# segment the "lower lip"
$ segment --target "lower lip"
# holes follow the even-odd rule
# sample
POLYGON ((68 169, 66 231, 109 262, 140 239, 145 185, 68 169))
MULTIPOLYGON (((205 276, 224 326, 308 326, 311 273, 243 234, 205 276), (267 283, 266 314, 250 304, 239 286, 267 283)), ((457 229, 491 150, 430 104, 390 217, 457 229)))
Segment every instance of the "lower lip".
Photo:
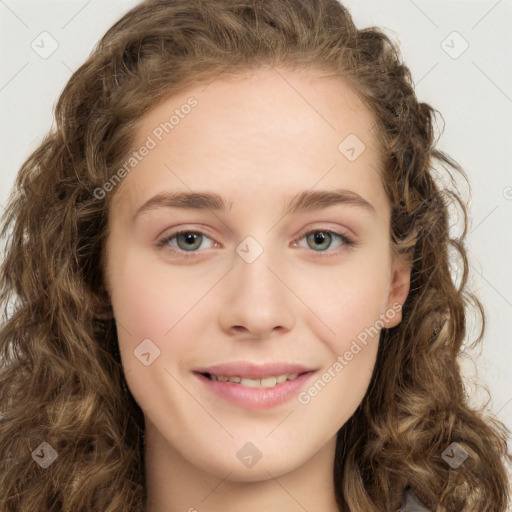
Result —
POLYGON ((298 394, 300 390, 314 373, 312 371, 299 376, 293 380, 286 381, 271 388, 263 388, 259 387, 255 388, 244 386, 238 383, 228 382, 214 381, 203 375, 198 373, 195 374, 207 387, 209 390, 218 396, 236 405, 247 409, 260 410, 269 409, 279 405, 287 401, 298 394))

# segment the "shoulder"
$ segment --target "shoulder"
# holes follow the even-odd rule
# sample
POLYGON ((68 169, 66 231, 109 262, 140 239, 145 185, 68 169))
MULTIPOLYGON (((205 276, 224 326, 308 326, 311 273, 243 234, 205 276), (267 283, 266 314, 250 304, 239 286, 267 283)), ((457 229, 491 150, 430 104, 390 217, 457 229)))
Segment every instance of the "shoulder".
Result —
POLYGON ((409 487, 404 490, 402 498, 402 502, 400 508, 398 512, 433 512, 433 509, 428 508, 423 504, 410 487, 409 487))

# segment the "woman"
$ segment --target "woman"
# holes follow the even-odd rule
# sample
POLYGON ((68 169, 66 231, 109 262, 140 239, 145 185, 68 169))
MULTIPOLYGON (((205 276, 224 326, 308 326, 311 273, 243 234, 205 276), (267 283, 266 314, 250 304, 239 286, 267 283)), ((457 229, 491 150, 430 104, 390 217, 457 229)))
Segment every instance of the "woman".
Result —
POLYGON ((457 360, 464 336, 467 301, 480 302, 465 289, 467 266, 464 238, 450 238, 447 205, 452 197, 467 212, 456 191, 443 190, 432 172, 436 161, 465 175, 456 163, 434 147, 433 109, 416 98, 409 73, 392 42, 377 28, 357 30, 348 12, 336 1, 155 1, 139 3, 107 32, 87 62, 71 78, 56 107, 57 126, 22 166, 4 220, 4 235, 12 228, 1 276, 3 303, 15 298, 16 309, 1 329, 1 494, 4 510, 335 510, 346 511, 447 510, 506 511, 509 493, 504 466, 508 430, 499 422, 469 408, 457 360), (458 249, 465 271, 458 289, 451 280, 448 247, 458 249))

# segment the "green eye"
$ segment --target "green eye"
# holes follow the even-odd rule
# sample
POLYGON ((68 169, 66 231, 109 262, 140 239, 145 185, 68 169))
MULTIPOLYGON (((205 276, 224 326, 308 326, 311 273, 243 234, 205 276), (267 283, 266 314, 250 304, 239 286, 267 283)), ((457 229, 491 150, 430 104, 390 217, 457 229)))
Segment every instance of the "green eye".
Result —
POLYGON ((210 239, 205 234, 199 231, 183 230, 170 234, 161 240, 158 245, 163 247, 164 246, 170 247, 173 250, 188 252, 195 252, 199 248, 204 237, 210 239), (176 238, 177 248, 170 243, 176 238))
MULTIPOLYGON (((355 242, 344 234, 328 230, 316 229, 306 233, 298 240, 306 239, 307 244, 307 248, 313 249, 313 252, 320 253, 328 253, 325 255, 334 255, 338 253, 340 247, 347 247, 356 246, 355 242), (338 247, 330 251, 327 251, 337 237, 339 241, 338 247)), ((165 237, 158 242, 158 247, 165 247, 177 253, 188 253, 192 256, 198 254, 202 243, 206 239, 213 240, 201 231, 185 230, 180 230, 165 237)), ((216 244, 212 242, 208 248, 212 247, 216 244)))

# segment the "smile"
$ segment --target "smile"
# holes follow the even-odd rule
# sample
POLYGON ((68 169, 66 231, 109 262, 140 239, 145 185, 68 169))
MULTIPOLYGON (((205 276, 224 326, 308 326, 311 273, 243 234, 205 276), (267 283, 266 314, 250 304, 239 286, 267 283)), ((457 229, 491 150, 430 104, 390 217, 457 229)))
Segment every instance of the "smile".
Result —
POLYGON ((238 383, 243 386, 254 388, 272 388, 287 381, 295 380, 300 375, 297 373, 289 374, 285 374, 277 376, 271 376, 259 379, 247 378, 249 377, 213 375, 206 373, 205 375, 213 381, 238 383))
POLYGON ((222 400, 240 408, 254 410, 262 410, 274 408, 291 400, 306 387, 307 383, 316 372, 311 370, 303 373, 283 374, 272 376, 267 376, 260 378, 242 377, 235 375, 231 376, 215 375, 204 372, 194 372, 195 376, 200 380, 207 395, 213 394, 222 400))

